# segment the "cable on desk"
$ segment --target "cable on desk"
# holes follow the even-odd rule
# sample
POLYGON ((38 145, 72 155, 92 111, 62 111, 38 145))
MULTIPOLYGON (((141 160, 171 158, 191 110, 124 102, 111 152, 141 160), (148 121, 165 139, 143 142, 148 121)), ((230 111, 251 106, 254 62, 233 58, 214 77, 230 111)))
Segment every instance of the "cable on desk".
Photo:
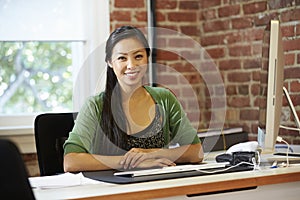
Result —
POLYGON ((255 163, 245 162, 241 162, 237 164, 224 169, 216 170, 212 171, 208 171, 199 169, 196 170, 203 173, 211 174, 209 173, 215 173, 224 172, 228 170, 239 166, 243 164, 250 165, 250 166, 254 166, 254 167, 253 171, 254 170, 256 169, 256 165, 255 163))
POLYGON ((280 129, 281 128, 294 131, 300 131, 300 129, 299 128, 289 127, 282 125, 280 125, 280 129))
POLYGON ((286 157, 287 163, 287 167, 289 167, 289 156, 288 158, 289 154, 289 147, 290 149, 289 143, 285 141, 282 137, 278 136, 277 136, 276 140, 279 142, 284 142, 287 146, 286 157))
POLYGON ((223 126, 221 132, 221 133, 223 141, 223 149, 226 150, 227 150, 226 140, 225 135, 223 131, 223 126))

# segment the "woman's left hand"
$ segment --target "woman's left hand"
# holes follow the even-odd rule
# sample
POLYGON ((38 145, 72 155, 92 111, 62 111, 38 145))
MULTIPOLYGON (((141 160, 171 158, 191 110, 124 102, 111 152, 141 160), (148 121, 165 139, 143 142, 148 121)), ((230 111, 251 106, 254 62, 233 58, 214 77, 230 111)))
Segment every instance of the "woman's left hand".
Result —
POLYGON ((123 157, 123 158, 120 162, 124 169, 131 169, 136 167, 142 162, 148 159, 153 159, 156 157, 151 153, 155 150, 151 149, 152 150, 148 149, 137 148, 133 148, 127 152, 123 157))

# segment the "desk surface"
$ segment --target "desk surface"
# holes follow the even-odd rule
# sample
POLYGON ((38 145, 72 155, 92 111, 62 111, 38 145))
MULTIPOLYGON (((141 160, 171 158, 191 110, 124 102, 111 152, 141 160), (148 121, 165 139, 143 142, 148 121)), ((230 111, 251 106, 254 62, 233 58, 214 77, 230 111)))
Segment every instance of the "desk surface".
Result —
POLYGON ((103 199, 132 199, 136 198, 141 199, 158 198, 191 194, 197 194, 221 191, 235 189, 239 189, 265 185, 298 181, 300 181, 300 165, 293 165, 287 168, 265 169, 251 171, 239 172, 206 176, 193 177, 173 179, 131 184, 104 184, 86 185, 54 189, 34 189, 34 193, 37 199, 103 199))

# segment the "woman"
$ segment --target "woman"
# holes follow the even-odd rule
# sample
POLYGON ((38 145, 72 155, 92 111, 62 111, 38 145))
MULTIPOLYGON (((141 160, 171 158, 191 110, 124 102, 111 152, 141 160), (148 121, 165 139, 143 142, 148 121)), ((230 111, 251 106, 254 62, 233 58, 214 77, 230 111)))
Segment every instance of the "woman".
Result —
POLYGON ((195 130, 191 125, 184 112, 180 104, 169 90, 157 87, 143 86, 142 80, 147 70, 148 59, 150 54, 150 49, 147 40, 143 34, 139 29, 128 26, 124 26, 115 30, 107 40, 106 47, 107 78, 105 91, 96 96, 90 97, 80 110, 73 129, 64 145, 64 171, 69 172, 114 169, 127 169, 172 166, 178 163, 193 163, 200 162, 203 157, 203 151, 195 130), (179 146, 172 148, 168 148, 173 144, 179 144, 179 146))

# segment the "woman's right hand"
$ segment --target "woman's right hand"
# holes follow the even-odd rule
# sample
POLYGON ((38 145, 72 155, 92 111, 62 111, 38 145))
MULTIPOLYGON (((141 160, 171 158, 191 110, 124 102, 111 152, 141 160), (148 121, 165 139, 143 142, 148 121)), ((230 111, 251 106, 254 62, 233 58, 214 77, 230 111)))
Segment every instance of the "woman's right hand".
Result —
POLYGON ((147 159, 139 163, 136 167, 137 168, 145 168, 160 167, 175 166, 176 164, 172 161, 166 158, 160 158, 158 159, 147 159))
POLYGON ((137 148, 133 148, 130 150, 125 154, 120 162, 121 166, 125 169, 142 168, 152 167, 169 166, 175 165, 175 163, 169 159, 158 156, 157 157, 157 153, 155 154, 159 149, 147 149, 137 148))

